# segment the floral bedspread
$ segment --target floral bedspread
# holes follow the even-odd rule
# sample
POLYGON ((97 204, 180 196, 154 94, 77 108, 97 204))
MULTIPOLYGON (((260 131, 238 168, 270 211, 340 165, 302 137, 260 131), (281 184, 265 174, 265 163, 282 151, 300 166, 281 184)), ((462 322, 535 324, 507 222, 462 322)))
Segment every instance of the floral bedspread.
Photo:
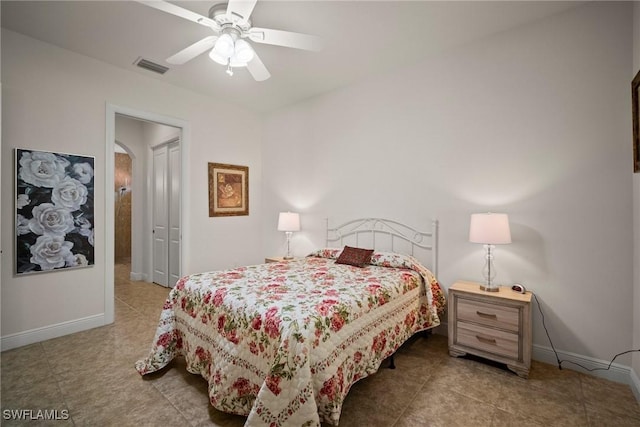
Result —
POLYGON ((370 266, 363 268, 334 264, 341 249, 324 249, 303 260, 243 267, 232 270, 194 274, 181 278, 165 302, 150 354, 136 363, 136 369, 143 375, 164 368, 175 356, 185 356, 188 372, 202 375, 209 383, 210 404, 221 411, 248 416, 246 426, 318 426, 322 420, 337 426, 344 398, 353 383, 377 371, 381 362, 416 332, 439 325, 444 303, 444 295, 435 277, 413 257, 387 253, 374 253, 370 266))

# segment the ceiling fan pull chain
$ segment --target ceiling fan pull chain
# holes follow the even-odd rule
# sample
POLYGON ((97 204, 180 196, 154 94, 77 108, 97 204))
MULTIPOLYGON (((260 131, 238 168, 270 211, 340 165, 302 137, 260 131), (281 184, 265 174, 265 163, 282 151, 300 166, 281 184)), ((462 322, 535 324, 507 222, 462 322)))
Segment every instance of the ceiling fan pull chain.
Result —
POLYGON ((229 76, 233 76, 233 71, 230 65, 230 59, 229 57, 227 64, 227 68, 226 72, 229 76))

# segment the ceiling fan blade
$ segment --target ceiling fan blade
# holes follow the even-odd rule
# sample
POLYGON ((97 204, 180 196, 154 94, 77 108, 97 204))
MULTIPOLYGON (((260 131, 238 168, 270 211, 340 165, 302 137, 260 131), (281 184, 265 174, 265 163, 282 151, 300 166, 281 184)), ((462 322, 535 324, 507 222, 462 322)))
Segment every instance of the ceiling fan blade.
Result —
POLYGON ((263 63, 260 59, 256 53, 253 59, 247 64, 247 68, 250 73, 256 81, 262 81, 267 80, 271 76, 269 72, 263 63))
POLYGON ((244 23, 248 20, 256 4, 257 0, 229 0, 227 8, 227 15, 234 15, 240 18, 244 23))
POLYGON ((316 36, 285 31, 261 28, 254 27, 249 30, 249 38, 254 42, 274 45, 313 51, 320 51, 323 47, 322 39, 316 36))
POLYGON ((208 50, 214 47, 215 42, 218 38, 218 36, 209 36, 204 38, 182 50, 170 57, 166 59, 166 62, 177 65, 181 65, 187 62, 208 50))
POLYGON ((134 0, 145 5, 165 12, 191 21, 202 25, 211 28, 216 31, 220 31, 220 27, 217 22, 209 18, 173 4, 162 0, 134 0))

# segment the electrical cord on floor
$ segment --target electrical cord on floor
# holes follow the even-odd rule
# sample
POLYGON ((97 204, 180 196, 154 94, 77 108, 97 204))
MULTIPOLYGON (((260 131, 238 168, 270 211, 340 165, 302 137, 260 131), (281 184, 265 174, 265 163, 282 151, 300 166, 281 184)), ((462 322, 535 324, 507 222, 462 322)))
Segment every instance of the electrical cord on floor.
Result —
POLYGON ((629 353, 636 352, 640 352, 640 349, 633 349, 622 352, 615 355, 606 368, 588 368, 576 362, 568 360, 561 360, 553 344, 551 339, 547 328, 545 322, 544 314, 536 294, 533 295, 535 299, 541 316, 542 324, 552 349, 555 355, 558 364, 558 368, 562 371, 562 363, 570 363, 580 367, 585 370, 590 372, 600 370, 609 370, 616 358, 622 355, 629 353))

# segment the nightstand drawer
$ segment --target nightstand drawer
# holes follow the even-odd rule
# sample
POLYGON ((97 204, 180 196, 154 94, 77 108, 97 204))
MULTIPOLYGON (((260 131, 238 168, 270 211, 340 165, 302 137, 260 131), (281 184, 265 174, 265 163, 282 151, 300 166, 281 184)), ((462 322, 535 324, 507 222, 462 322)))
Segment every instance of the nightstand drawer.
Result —
POLYGON ((518 334, 489 328, 464 322, 457 322, 457 344, 498 355, 508 357, 516 360, 520 359, 519 351, 518 334))
POLYGON ((469 321, 492 327, 518 332, 520 321, 519 308, 483 302, 475 300, 472 300, 461 297, 457 299, 457 319, 460 321, 469 321))

